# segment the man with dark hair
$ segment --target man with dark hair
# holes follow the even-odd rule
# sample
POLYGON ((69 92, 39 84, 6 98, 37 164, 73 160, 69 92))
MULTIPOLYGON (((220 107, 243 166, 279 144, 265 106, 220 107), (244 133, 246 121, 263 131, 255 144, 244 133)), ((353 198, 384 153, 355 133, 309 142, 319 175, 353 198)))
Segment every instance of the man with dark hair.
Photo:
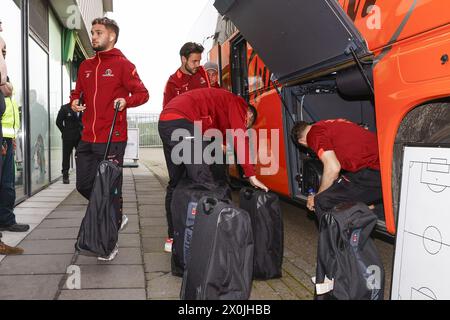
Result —
POLYGON ((381 182, 378 145, 376 135, 352 122, 342 119, 322 121, 312 125, 302 121, 295 124, 291 133, 294 140, 303 146, 309 148, 317 154, 324 166, 324 170, 320 188, 315 195, 309 195, 307 203, 308 209, 316 212, 320 220, 323 214, 330 210, 340 203, 349 202, 363 202, 370 206, 382 203, 381 182))
POLYGON ((62 106, 59 112, 57 117, 56 124, 62 134, 63 148, 62 171, 64 184, 70 184, 69 174, 70 166, 70 160, 73 150, 76 149, 80 141, 83 127, 82 122, 82 113, 78 113, 74 112, 71 108, 70 103, 69 103, 62 106))
POLYGON ((204 50, 203 46, 199 44, 191 42, 187 42, 181 49, 180 54, 182 65, 169 79, 165 88, 163 106, 164 107, 175 97, 191 90, 210 87, 209 80, 205 70, 200 64, 204 50))
MULTIPOLYGON (((115 111, 114 106, 119 103, 119 113, 114 129, 112 144, 109 153, 108 160, 116 162, 122 166, 128 138, 127 133, 127 109, 140 106, 148 101, 149 94, 138 74, 135 66, 125 57, 121 51, 115 48, 119 33, 119 28, 113 20, 106 18, 94 19, 92 26, 92 46, 96 52, 96 56, 83 62, 80 67, 75 91, 71 94, 71 107, 74 112, 84 112, 82 119, 84 128, 81 140, 76 153, 77 177, 77 189, 86 199, 90 197, 98 166, 103 159, 115 111), (79 106, 80 93, 84 93, 84 104, 79 106)), ((109 257, 99 257, 100 260, 107 261, 114 259, 118 252, 117 246, 109 257)), ((122 218, 121 229, 124 228, 128 219, 124 214, 122 218)), ((119 194, 123 191, 120 187, 119 194)))
MULTIPOLYGON (((188 164, 185 160, 181 165, 175 163, 172 152, 180 142, 171 140, 173 133, 178 129, 183 129, 188 136, 182 137, 186 143, 194 142, 196 122, 202 122, 202 134, 211 129, 218 129, 225 140, 228 130, 241 130, 243 134, 241 142, 236 134, 234 138, 234 146, 238 155, 244 157, 238 159, 250 183, 254 186, 268 191, 267 187, 257 179, 254 167, 250 162, 249 149, 249 138, 244 134, 256 122, 256 109, 249 106, 244 99, 222 89, 206 88, 189 91, 173 99, 166 107, 161 114, 159 124, 159 133, 163 142, 164 152, 170 180, 166 195, 166 211, 168 226, 168 237, 164 248, 166 252, 170 253, 174 234, 171 209, 172 195, 177 185, 185 175, 195 183, 214 186, 217 180, 203 156, 201 162, 190 159, 188 164), (242 147, 246 148, 241 152, 237 148, 242 147)), ((196 156, 191 148, 191 156, 196 156)))
MULTIPOLYGON (((104 18, 97 18, 93 20, 92 25, 93 26, 98 25, 102 25, 109 31, 115 34, 114 43, 114 45, 117 44, 119 38, 120 30, 120 29, 117 23, 113 20, 106 17, 102 17, 104 18)), ((102 49, 99 47, 97 47, 97 49, 102 49)), ((98 51, 104 51, 102 50, 95 50, 98 51)))

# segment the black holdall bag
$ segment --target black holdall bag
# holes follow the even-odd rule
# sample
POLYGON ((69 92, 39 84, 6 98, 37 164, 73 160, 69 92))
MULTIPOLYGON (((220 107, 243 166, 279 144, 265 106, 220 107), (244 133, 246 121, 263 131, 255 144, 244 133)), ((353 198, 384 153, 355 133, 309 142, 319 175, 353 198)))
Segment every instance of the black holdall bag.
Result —
POLYGON ((180 296, 182 300, 248 300, 251 294, 254 250, 252 229, 249 214, 233 205, 210 197, 204 197, 199 202, 195 226, 191 245, 191 249, 186 272, 185 272, 180 296))
POLYGON ((214 197, 220 200, 231 202, 231 190, 227 184, 223 183, 218 184, 212 188, 200 184, 196 184, 187 178, 181 180, 175 189, 173 194, 171 206, 172 219, 174 228, 174 239, 172 247, 172 257, 171 264, 172 274, 176 276, 182 277, 185 270, 191 242, 197 209, 197 205, 200 199, 205 196, 214 197))
POLYGON ((106 160, 109 153, 113 133, 119 106, 116 104, 116 110, 105 154, 104 159, 99 165, 93 187, 86 213, 81 225, 75 247, 78 252, 84 255, 106 257, 110 255, 115 248, 118 241, 118 234, 122 218, 121 206, 122 198, 120 185, 123 173, 121 167, 114 162, 106 160))
POLYGON ((240 207, 250 213, 254 239, 254 271, 253 273, 254 279, 265 280, 280 278, 282 277, 282 269, 284 246, 284 231, 283 220, 280 205, 279 198, 276 194, 269 192, 268 193, 262 190, 256 190, 252 188, 243 188, 240 193, 240 207))
POLYGON ((385 274, 382 262, 374 242, 370 236, 377 223, 377 216, 363 203, 346 203, 336 207, 330 212, 323 215, 320 221, 320 229, 318 249, 316 279, 315 279, 317 299, 360 300, 384 300, 384 286, 385 274))

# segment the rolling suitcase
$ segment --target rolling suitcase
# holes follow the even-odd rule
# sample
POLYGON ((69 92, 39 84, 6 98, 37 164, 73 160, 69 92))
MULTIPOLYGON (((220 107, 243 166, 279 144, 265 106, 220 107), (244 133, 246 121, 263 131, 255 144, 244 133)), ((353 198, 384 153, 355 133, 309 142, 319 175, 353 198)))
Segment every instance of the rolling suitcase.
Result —
POLYGON ((172 219, 174 228, 174 239, 172 249, 172 255, 171 266, 172 274, 176 276, 182 277, 185 269, 191 241, 197 209, 197 205, 200 199, 205 196, 213 197, 225 201, 231 201, 231 190, 227 184, 218 184, 216 188, 212 190, 202 185, 194 184, 190 179, 183 179, 177 186, 173 194, 173 200, 171 204, 172 219))
POLYGON ((113 122, 110 133, 104 158, 98 168, 86 213, 81 225, 75 247, 80 254, 93 256, 106 257, 110 255, 117 245, 118 239, 118 234, 122 217, 121 206, 122 198, 120 193, 122 177, 122 169, 118 164, 106 160, 110 149, 114 128, 118 113, 119 107, 117 104, 113 122))
POLYGON ((267 193, 261 190, 256 190, 252 188, 243 188, 240 193, 240 207, 249 213, 251 218, 254 240, 254 268, 253 275, 254 279, 263 280, 273 279, 282 277, 282 269, 284 246, 284 231, 282 215, 278 196, 273 193, 267 193))
POLYGON ((254 245, 250 218, 247 212, 228 203, 222 202, 214 198, 204 197, 199 202, 195 226, 191 244, 191 249, 186 271, 183 278, 183 282, 180 297, 184 300, 246 300, 250 297, 252 282, 254 245))
POLYGON ((384 300, 384 281, 385 277, 384 268, 376 247, 370 236, 377 223, 377 217, 364 203, 346 203, 336 207, 330 212, 323 215, 320 222, 320 229, 317 262, 316 278, 312 280, 316 283, 316 298, 322 300, 384 300))

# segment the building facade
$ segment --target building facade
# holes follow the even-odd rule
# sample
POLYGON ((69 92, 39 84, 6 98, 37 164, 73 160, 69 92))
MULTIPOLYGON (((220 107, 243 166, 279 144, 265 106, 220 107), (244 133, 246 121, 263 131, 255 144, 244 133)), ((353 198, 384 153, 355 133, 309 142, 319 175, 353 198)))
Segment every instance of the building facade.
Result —
POLYGON ((78 69, 81 62, 94 54, 90 42, 91 21, 97 17, 102 17, 113 10, 113 0, 0 0, 0 19, 4 31, 0 35, 5 40, 7 47, 6 61, 10 80, 14 87, 15 98, 20 107, 22 124, 19 137, 17 138, 16 161, 16 181, 17 199, 20 201, 38 192, 61 177, 62 163, 62 146, 61 135, 56 125, 56 118, 61 106, 69 102, 70 91, 74 88, 78 69))

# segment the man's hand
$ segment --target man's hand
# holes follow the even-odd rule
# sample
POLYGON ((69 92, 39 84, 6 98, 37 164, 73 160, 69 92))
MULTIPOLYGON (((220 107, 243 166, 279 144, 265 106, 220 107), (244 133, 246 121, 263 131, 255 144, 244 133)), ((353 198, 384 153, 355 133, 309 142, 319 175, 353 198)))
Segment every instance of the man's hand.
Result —
POLYGON ((12 141, 13 151, 16 151, 17 147, 17 144, 16 139, 13 139, 12 141))
POLYGON ((125 99, 123 98, 119 98, 114 101, 114 108, 117 103, 120 103, 119 111, 121 112, 125 110, 127 105, 127 103, 125 99))
POLYGON ((248 179, 253 187, 261 189, 265 191, 265 192, 269 192, 269 188, 266 186, 255 177, 257 176, 253 176, 248 179))
POLYGON ((72 102, 71 107, 74 112, 84 112, 86 109, 86 105, 84 104, 80 106, 78 105, 79 103, 79 99, 77 99, 72 102))
POLYGON ((307 200, 307 208, 311 211, 315 212, 315 196, 309 196, 307 200))
POLYGON ((13 93, 13 87, 11 83, 8 82, 4 85, 0 86, 0 90, 6 98, 12 97, 13 93))

